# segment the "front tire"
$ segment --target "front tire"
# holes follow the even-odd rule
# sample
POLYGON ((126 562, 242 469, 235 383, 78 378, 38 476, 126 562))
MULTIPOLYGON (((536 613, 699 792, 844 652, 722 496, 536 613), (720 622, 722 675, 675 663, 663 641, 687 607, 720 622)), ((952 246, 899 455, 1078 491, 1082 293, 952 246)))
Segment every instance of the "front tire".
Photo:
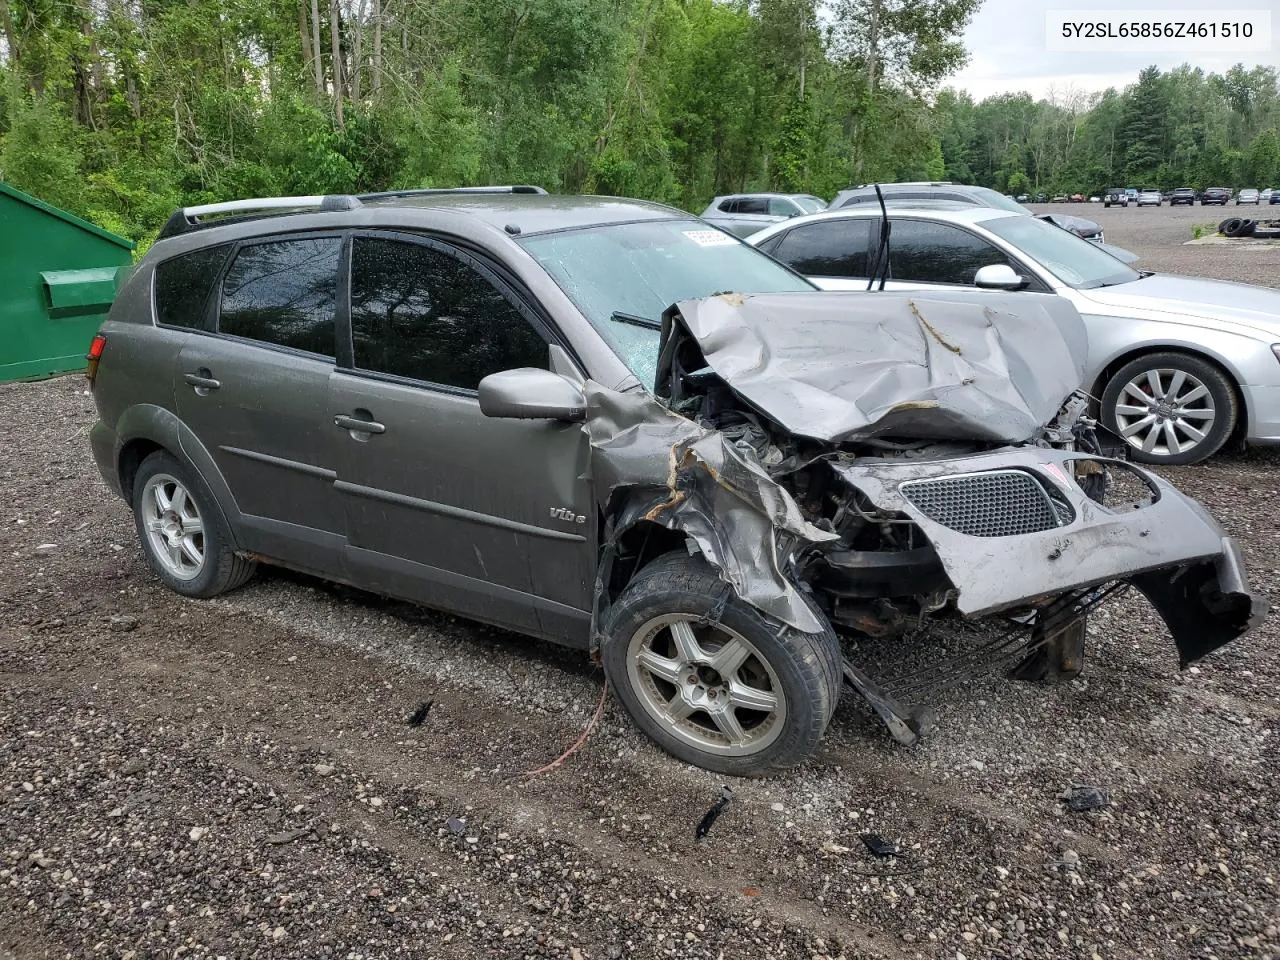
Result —
POLYGON ((132 497, 136 529, 149 564, 159 579, 172 590, 185 596, 205 598, 217 595, 240 586, 252 576, 257 564, 235 554, 223 520, 207 487, 199 477, 166 451, 157 451, 143 460, 134 479, 132 497))
POLYGON ((601 658, 609 681, 632 719, 658 745, 679 759, 714 772, 736 776, 766 776, 800 764, 815 751, 836 708, 842 682, 842 656, 837 637, 816 609, 825 626, 820 634, 808 634, 772 620, 736 595, 705 561, 680 551, 664 555, 641 570, 611 607, 604 625, 601 658))
POLYGON ((1234 429, 1238 414, 1237 398, 1231 382, 1216 366, 1200 358, 1180 353, 1166 352, 1141 356, 1120 368, 1105 387, 1101 402, 1103 425, 1130 444, 1130 456, 1139 462, 1161 465, 1184 465, 1201 461, 1219 451, 1234 429))

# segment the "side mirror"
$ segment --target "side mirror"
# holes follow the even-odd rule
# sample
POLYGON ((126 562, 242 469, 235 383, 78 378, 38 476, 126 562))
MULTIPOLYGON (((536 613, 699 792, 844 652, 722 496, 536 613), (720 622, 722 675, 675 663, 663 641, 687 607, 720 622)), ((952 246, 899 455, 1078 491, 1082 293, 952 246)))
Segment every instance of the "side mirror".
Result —
POLYGON ((484 415, 497 418, 532 419, 551 419, 574 422, 585 420, 586 402, 582 389, 560 375, 547 370, 535 368, 519 368, 491 374, 481 380, 478 390, 480 407, 484 415))
POLYGON ((976 273, 973 282, 976 287, 984 289, 1018 290, 1026 286, 1027 281, 1006 264, 992 264, 980 268, 976 273))

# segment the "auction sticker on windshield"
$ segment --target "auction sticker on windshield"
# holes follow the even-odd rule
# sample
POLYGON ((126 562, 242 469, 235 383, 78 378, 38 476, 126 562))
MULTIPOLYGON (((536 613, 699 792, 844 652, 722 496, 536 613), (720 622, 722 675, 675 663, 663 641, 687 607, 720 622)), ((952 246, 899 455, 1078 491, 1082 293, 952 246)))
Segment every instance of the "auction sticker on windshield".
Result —
POLYGON ((700 246, 706 247, 737 244, 739 242, 732 236, 717 230, 708 229, 706 230, 690 230, 682 231, 684 236, 688 237, 700 246))
POLYGON ((1176 52, 1197 53, 1224 52, 1236 54, 1248 52, 1270 52, 1272 43, 1272 10, 1250 9, 1160 10, 1156 9, 1120 10, 1051 10, 1046 13, 1046 46, 1049 51, 1085 52, 1176 52))

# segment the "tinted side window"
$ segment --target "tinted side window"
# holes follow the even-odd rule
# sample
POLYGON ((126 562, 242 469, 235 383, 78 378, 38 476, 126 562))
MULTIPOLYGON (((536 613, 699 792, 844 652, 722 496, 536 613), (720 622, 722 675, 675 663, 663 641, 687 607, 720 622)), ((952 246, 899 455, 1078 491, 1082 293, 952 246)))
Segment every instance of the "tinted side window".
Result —
POLYGON ((224 278, 219 323, 220 332, 334 357, 337 272, 342 239, 334 237, 258 244, 241 248, 224 278))
POLYGON ((736 212, 738 203, 737 199, 727 199, 729 200, 722 201, 718 208, 721 212, 731 213, 736 212))
POLYGON ((193 251, 159 263, 155 268, 154 291, 156 318, 161 325, 202 329, 209 297, 230 248, 225 244, 193 251))
POLYGON ((758 214, 763 214, 767 212, 768 204, 766 198, 741 198, 738 203, 737 213, 758 214))
POLYGON ((871 219, 834 219, 797 227, 787 233, 772 255, 802 274, 809 276, 834 277, 866 277, 871 219))
POLYGON ((361 369, 392 374, 460 388, 476 389, 481 379, 491 373, 522 367, 548 368, 550 354, 543 338, 486 277, 473 267, 444 252, 425 245, 392 240, 356 238, 352 255, 351 318, 355 365, 361 369))
POLYGON ((1005 255, 990 244, 965 230, 948 224, 900 219, 893 221, 890 242, 890 277, 897 280, 965 285, 971 285, 978 269, 989 264, 1011 264, 1005 255))

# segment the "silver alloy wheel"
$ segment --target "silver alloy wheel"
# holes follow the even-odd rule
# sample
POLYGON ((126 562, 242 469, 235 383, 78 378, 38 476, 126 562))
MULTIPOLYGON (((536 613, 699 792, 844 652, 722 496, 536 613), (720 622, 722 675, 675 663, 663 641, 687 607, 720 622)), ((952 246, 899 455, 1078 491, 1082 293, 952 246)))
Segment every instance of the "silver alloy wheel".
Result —
POLYGON ((1115 404, 1115 418, 1120 435, 1135 449, 1158 456, 1176 456, 1187 452, 1202 443, 1211 431, 1217 415, 1212 395, 1207 386, 1195 376, 1182 370, 1171 368, 1156 368, 1137 375, 1124 386, 1115 404))
POLYGON ((777 674, 755 646, 724 624, 709 624, 692 614, 667 614, 648 621, 631 637, 627 651, 627 669, 630 683, 644 709, 675 736, 698 749, 728 756, 749 756, 767 748, 783 731, 787 709, 786 700, 777 674))
POLYGON ((197 577, 204 567, 205 553, 203 522, 196 503, 184 485, 172 475, 159 473, 149 479, 143 491, 139 507, 152 554, 171 575, 182 580, 191 580, 197 577))

